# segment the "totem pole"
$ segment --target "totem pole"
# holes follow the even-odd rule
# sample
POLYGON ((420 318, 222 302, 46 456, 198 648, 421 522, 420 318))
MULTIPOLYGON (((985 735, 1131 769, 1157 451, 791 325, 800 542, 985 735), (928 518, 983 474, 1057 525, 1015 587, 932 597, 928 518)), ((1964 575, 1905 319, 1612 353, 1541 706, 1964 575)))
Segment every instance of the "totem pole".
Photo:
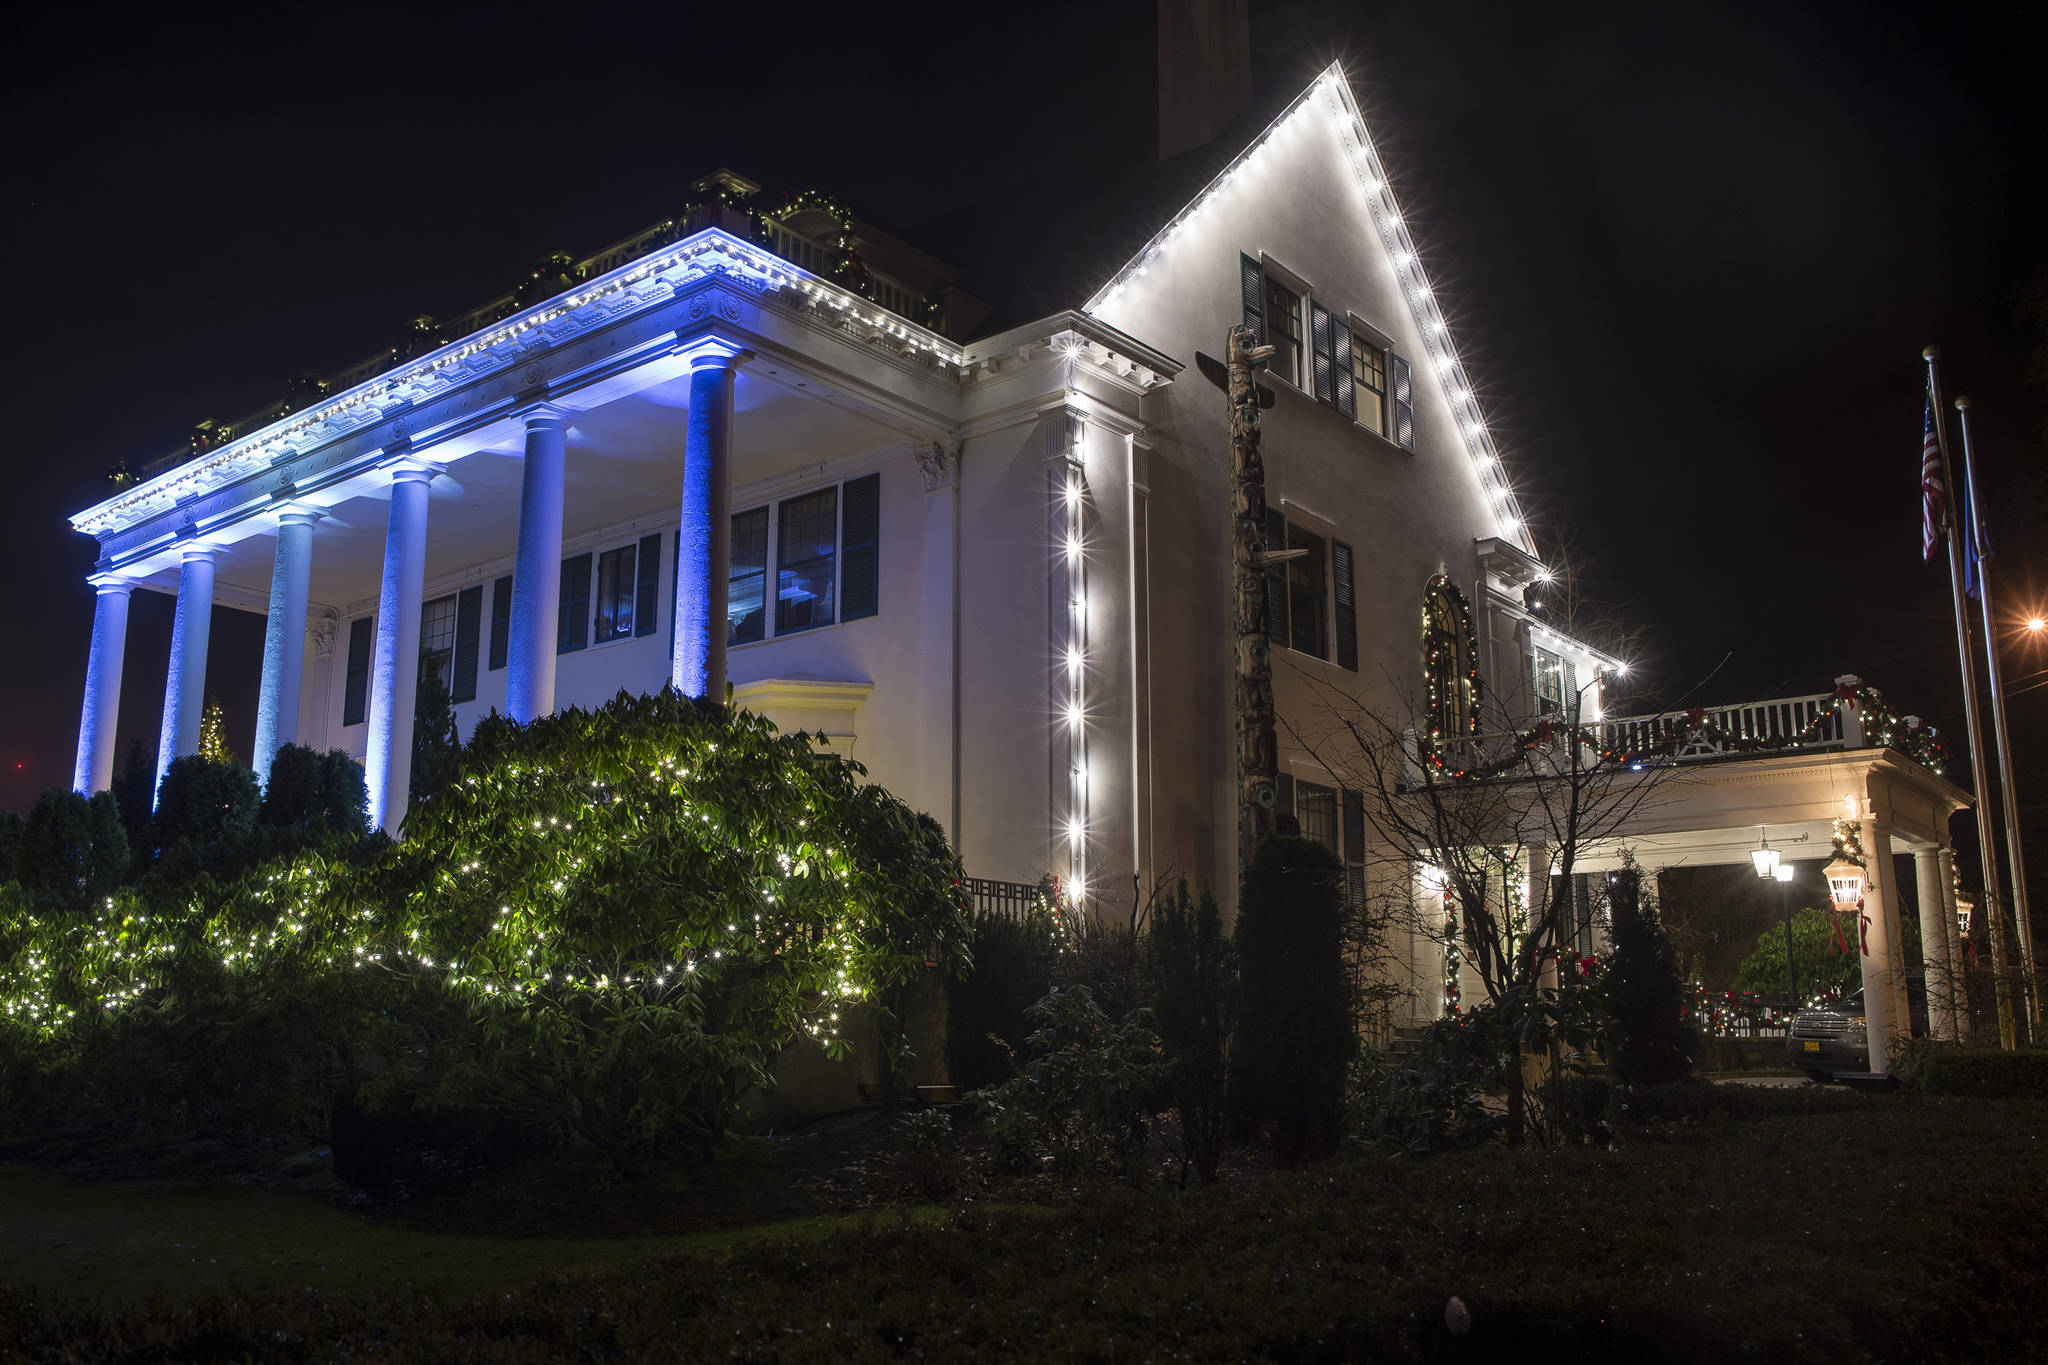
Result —
POLYGON ((1277 751, 1270 637, 1264 575, 1268 567, 1306 553, 1267 545, 1267 502, 1258 415, 1262 396, 1254 374, 1275 351, 1242 326, 1231 329, 1227 345, 1227 426, 1233 461, 1233 609, 1240 869, 1248 865, 1259 840, 1275 828, 1277 790, 1277 751))

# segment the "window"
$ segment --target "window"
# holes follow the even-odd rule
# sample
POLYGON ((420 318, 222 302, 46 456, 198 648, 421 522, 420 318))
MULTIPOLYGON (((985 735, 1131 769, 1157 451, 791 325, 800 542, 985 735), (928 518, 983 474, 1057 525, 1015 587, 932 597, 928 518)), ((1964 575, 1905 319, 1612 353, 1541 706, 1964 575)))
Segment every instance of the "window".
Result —
POLYGON ((586 647, 589 616, 591 557, 588 553, 564 561, 562 567, 559 605, 557 653, 580 651, 586 647))
POLYGON ((1565 684, 1563 660, 1557 655, 1540 647, 1533 650, 1532 673, 1538 715, 1559 715, 1565 710, 1564 691, 1565 684))
POLYGON ((653 634, 657 628, 660 611, 658 592, 658 571, 661 559, 661 533, 641 537, 637 550, 638 571, 635 582, 634 633, 635 638, 653 634))
POLYGON ((637 544, 603 552, 598 558, 596 622, 592 637, 592 643, 601 643, 614 639, 632 637, 635 619, 633 593, 637 582, 636 566, 637 544))
POLYGON ((1297 386, 1301 386, 1302 321, 1299 297, 1267 271, 1265 275, 1263 309, 1266 339, 1275 349, 1268 366, 1269 371, 1297 386))
POLYGON ((344 726, 361 724, 365 721, 368 683, 374 632, 374 618, 364 617, 351 621, 345 680, 344 704, 342 722, 344 726))
POLYGON ((838 522, 838 491, 836 487, 780 503, 778 521, 776 631, 778 635, 829 624, 835 620, 835 590, 838 522))
POLYGON ((1334 613, 1336 663, 1349 670, 1357 670, 1357 624, 1354 553, 1348 544, 1326 538, 1302 526, 1287 521, 1279 511, 1268 508, 1266 545, 1306 551, 1301 557, 1268 567, 1265 572, 1269 638, 1277 645, 1327 660, 1332 654, 1332 618, 1334 613), (1335 593, 1331 592, 1331 568, 1335 570, 1335 593))
POLYGON ((419 677, 423 681, 431 672, 445 689, 450 684, 453 651, 456 633, 457 599, 453 594, 424 603, 421 611, 419 677))
POLYGON ((1355 414, 1357 422, 1376 434, 1386 435, 1387 353, 1365 337, 1352 333, 1351 356, 1355 395, 1355 414))
POLYGON ((512 576, 497 577, 492 586, 491 629, 488 663, 489 670, 497 671, 506 668, 509 652, 509 627, 512 597, 512 576))
POLYGON ((1296 782, 1295 810, 1302 836, 1323 843, 1333 853, 1339 853, 1338 801, 1336 789, 1305 782, 1296 782))
POLYGON ((1422 616, 1422 644, 1430 737, 1433 744, 1478 734, 1481 688, 1477 667, 1471 611, 1466 597, 1445 575, 1435 575, 1426 587, 1422 616))
POLYGON ((478 585, 461 590, 457 598, 456 627, 449 687, 451 701, 458 703, 473 701, 477 695, 478 653, 484 587, 478 585))
POLYGON ((766 585, 769 509, 763 506, 733 516, 730 557, 728 615, 728 644, 735 645, 765 639, 766 610, 766 585))
POLYGON ((1325 581, 1326 543, 1323 538, 1290 523, 1287 529, 1287 548, 1307 550, 1306 554, 1286 564, 1288 584, 1288 644, 1294 650, 1326 659, 1328 652, 1325 581))

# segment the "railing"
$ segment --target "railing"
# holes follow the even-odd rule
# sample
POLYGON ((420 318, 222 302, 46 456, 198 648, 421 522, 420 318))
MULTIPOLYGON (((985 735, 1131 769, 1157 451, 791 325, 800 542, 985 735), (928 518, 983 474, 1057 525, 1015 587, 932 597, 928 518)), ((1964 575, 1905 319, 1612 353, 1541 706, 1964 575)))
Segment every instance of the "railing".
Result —
POLYGON ((1641 716, 1614 718, 1597 723, 1595 728, 1605 751, 1654 755, 1679 761, 1696 761, 1769 748, 1834 749, 1846 747, 1836 693, 1824 693, 1641 716))
POLYGON ((978 878, 966 878, 966 887, 976 912, 985 915, 1000 915, 1019 920, 1029 913, 1039 889, 1035 884, 1017 883, 978 878))

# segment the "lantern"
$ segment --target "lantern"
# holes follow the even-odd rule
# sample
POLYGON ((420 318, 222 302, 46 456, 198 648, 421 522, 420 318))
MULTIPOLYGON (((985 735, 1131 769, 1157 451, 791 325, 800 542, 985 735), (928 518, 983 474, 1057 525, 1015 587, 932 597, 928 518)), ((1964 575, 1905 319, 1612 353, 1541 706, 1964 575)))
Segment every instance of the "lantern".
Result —
POLYGON ((1965 938, 1969 937, 1972 915, 1975 904, 1974 898, 1958 892, 1956 896, 1956 911, 1958 919, 1958 931, 1965 938))
POLYGON ((1768 846, 1767 837, 1762 839, 1762 847, 1749 853, 1756 875, 1761 879, 1768 880, 1774 878, 1780 863, 1780 852, 1768 846))
POLYGON ((1854 910, 1862 900, 1864 881, 1864 868, 1839 856, 1824 869, 1833 902, 1838 911, 1854 910))

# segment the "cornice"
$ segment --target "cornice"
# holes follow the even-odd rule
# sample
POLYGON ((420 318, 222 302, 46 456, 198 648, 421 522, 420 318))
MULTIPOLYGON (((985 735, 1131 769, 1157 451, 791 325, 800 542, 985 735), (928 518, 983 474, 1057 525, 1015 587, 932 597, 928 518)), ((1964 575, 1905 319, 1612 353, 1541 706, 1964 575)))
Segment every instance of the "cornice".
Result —
POLYGON ((419 359, 396 367, 300 414, 293 414, 72 516, 73 528, 100 538, 174 510, 200 497, 261 475, 301 454, 387 424, 399 441, 420 434, 407 429, 407 415, 438 398, 524 369, 519 390, 543 389, 549 380, 543 362, 565 343, 598 327, 669 305, 701 281, 723 278, 764 297, 780 297, 834 329, 855 334, 901 363, 938 368, 957 381, 965 376, 971 362, 965 349, 720 228, 709 228, 668 248, 654 252, 419 359))

